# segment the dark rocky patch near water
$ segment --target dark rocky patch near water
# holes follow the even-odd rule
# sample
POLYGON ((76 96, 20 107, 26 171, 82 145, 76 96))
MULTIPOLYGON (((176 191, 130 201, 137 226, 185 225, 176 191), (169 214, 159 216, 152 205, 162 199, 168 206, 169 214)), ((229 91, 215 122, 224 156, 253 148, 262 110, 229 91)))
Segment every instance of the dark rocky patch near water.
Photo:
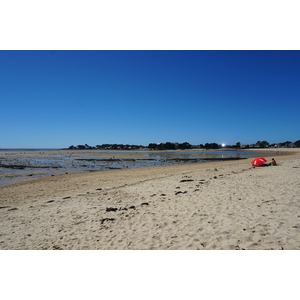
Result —
POLYGON ((40 166, 26 165, 22 165, 12 164, 8 165, 4 164, 0 164, 0 168, 4 168, 17 169, 34 168, 40 169, 41 168, 60 168, 57 166, 40 166))
POLYGON ((132 161, 152 161, 156 159, 130 159, 126 158, 118 159, 113 158, 101 159, 87 159, 84 158, 80 159, 76 159, 74 160, 81 161, 98 162, 115 162, 132 161))

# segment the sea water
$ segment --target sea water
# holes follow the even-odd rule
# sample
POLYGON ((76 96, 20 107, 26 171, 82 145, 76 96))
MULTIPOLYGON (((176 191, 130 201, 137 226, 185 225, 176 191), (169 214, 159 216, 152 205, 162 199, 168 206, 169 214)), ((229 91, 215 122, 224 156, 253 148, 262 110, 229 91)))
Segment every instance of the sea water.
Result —
MULTIPOLYGON (((29 179, 69 173, 78 173, 102 171, 117 169, 136 168, 163 166, 205 162, 213 160, 216 161, 230 158, 234 159, 238 159, 257 156, 259 152, 247 151, 169 151, 152 151, 132 152, 132 158, 128 159, 116 159, 112 158, 83 156, 78 157, 59 155, 48 155, 47 150, 57 150, 55 149, 10 149, 15 151, 8 152, 0 151, 0 186, 29 179), (30 156, 29 151, 40 151, 38 156, 30 156), (140 154, 143 154, 144 158, 140 158, 140 154)), ((129 153, 120 151, 118 152, 109 152, 110 154, 119 153, 129 153)), ((93 154, 92 149, 84 153, 93 154)), ((79 152, 82 156, 83 152, 79 152)))

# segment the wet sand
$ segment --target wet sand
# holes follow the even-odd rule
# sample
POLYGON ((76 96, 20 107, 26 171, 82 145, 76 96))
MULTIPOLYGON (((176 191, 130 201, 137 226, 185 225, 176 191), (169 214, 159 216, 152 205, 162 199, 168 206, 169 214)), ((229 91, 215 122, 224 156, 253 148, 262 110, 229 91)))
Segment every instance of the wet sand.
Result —
POLYGON ((53 156, 86 157, 94 157, 113 158, 111 157, 120 158, 133 158, 131 157, 143 158, 145 151, 118 151, 96 150, 42 150, 1 150, 0 153, 2 155, 7 155, 12 157, 25 156, 53 156))
MULTIPOLYGON (((253 168, 250 163, 251 159, 235 161, 217 162, 136 169, 129 169, 79 174, 67 174, 43 178, 0 187, 0 249, 167 249, 197 249, 202 250, 229 249, 300 249, 300 154, 298 149, 290 149, 293 155, 275 156, 278 166, 253 168)), ((266 152, 266 157, 269 162, 273 156, 266 152)))
POLYGON ((193 150, 159 151, 149 151, 145 150, 135 151, 117 151, 97 150, 94 149, 90 150, 0 150, 0 186, 16 183, 27 180, 64 174, 69 173, 82 173, 120 169, 162 166, 181 164, 186 164, 198 162, 218 160, 229 160, 240 159, 254 155, 259 155, 255 152, 251 151, 229 151, 225 149, 214 151, 194 149, 193 150))

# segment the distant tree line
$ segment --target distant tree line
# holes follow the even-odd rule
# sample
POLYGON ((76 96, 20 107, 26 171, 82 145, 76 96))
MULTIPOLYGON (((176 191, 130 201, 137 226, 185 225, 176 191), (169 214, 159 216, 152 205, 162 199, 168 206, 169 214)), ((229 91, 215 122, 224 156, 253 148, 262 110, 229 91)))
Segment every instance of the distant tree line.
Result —
POLYGON ((181 150, 188 149, 192 149, 193 147, 192 145, 186 142, 182 143, 175 143, 167 142, 165 143, 151 143, 148 145, 148 149, 153 150, 175 150, 179 149, 181 150))
POLYGON ((300 146, 300 140, 294 142, 288 141, 280 143, 276 143, 270 144, 266 141, 257 141, 256 144, 241 144, 240 142, 236 143, 236 145, 229 146, 229 145, 226 147, 231 148, 299 148, 300 146))
POLYGON ((140 145, 133 145, 125 144, 127 145, 121 144, 105 144, 93 146, 90 146, 87 144, 83 145, 79 145, 75 146, 73 145, 68 148, 68 149, 73 150, 84 150, 82 149, 89 150, 97 149, 108 150, 128 150, 143 149, 147 147, 140 145))
MULTIPOLYGON (((180 143, 164 142, 166 143, 151 143, 147 146, 140 145, 118 144, 105 144, 93 146, 89 146, 88 144, 74 146, 74 145, 70 146, 67 150, 90 150, 94 149, 111 150, 136 150, 140 149, 159 150, 174 150, 197 149, 217 149, 224 148, 224 146, 220 144, 216 143, 209 143, 196 145, 192 145, 188 142, 180 143)), ((225 145, 226 148, 240 149, 241 148, 245 149, 254 148, 283 148, 281 147, 290 148, 300 148, 300 140, 294 142, 288 141, 284 142, 275 144, 270 144, 266 141, 259 141, 255 144, 242 144, 238 142, 234 145, 225 145)))

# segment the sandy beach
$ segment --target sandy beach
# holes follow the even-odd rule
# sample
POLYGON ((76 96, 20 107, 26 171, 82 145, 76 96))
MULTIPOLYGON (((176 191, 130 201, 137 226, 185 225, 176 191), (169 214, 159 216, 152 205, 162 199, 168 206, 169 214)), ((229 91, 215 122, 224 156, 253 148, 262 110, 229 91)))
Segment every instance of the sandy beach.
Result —
MULTIPOLYGON (((278 166, 252 168, 250 159, 235 161, 201 163, 185 165, 107 171, 78 174, 66 174, 36 179, 0 187, 0 249, 71 249, 108 249, 170 250, 174 249, 213 250, 258 249, 293 250, 300 249, 300 149, 283 149, 293 155, 275 156, 278 166)), ((266 160, 271 161, 272 155, 267 151, 266 160)))

